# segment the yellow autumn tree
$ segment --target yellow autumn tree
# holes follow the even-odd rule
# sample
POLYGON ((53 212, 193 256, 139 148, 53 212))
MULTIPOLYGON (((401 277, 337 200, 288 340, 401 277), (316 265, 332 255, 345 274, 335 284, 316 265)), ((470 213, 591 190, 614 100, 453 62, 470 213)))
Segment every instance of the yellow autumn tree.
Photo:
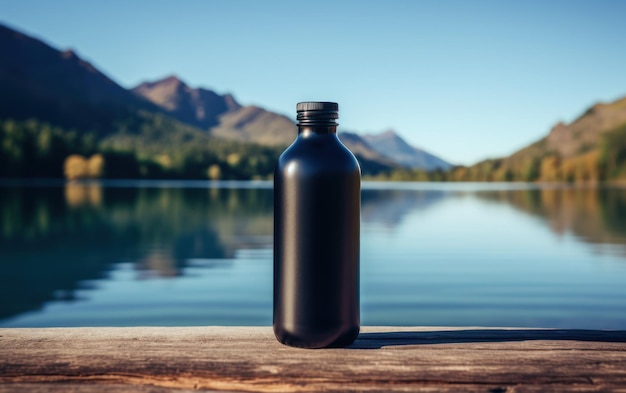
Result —
POLYGON ((69 180, 74 180, 88 178, 101 178, 104 174, 104 163, 105 165, 104 157, 100 154, 95 154, 88 159, 81 155, 74 154, 67 157, 64 163, 64 171, 65 177, 69 180))
POLYGON ((221 170, 219 166, 220 165, 214 164, 208 168, 207 173, 208 178, 212 180, 219 180, 221 176, 221 170))
POLYGON ((87 161, 87 171, 88 177, 93 178, 101 178, 104 174, 104 170, 105 164, 104 157, 100 154, 93 154, 87 161))
POLYGON ((84 178, 88 176, 88 167, 87 160, 82 155, 74 154, 67 157, 64 163, 64 171, 65 177, 69 180, 74 180, 84 178))
POLYGON ((557 156, 551 155, 543 158, 540 165, 540 180, 548 182, 556 182, 562 180, 561 169, 561 159, 557 156))

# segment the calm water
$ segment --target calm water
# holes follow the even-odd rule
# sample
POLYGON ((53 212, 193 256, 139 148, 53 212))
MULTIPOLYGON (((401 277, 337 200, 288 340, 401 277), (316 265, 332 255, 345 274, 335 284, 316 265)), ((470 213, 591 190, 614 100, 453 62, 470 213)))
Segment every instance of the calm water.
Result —
MULTIPOLYGON (((272 192, 270 183, 138 182, 95 184, 20 184, 0 182, 0 326, 243 325, 271 325, 272 312, 272 192)), ((363 325, 454 325, 626 329, 626 190, 509 184, 365 183, 362 197, 361 300, 363 325)))

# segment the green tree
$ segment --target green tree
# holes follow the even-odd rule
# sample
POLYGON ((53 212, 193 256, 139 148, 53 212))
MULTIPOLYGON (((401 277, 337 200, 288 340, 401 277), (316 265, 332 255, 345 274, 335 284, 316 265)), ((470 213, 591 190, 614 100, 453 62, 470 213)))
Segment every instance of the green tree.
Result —
POLYGON ((612 131, 608 132, 604 135, 600 145, 599 171, 602 179, 620 178, 625 177, 626 171, 626 123, 612 131))

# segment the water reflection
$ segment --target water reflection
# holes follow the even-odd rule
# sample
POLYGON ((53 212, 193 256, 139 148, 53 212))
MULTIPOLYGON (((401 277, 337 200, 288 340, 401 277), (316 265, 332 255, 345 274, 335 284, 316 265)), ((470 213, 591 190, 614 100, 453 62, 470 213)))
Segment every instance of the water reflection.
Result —
POLYGON ((388 229, 392 230, 398 226, 406 215, 415 210, 425 210, 444 199, 450 193, 440 190, 432 190, 428 191, 420 190, 387 189, 365 189, 362 191, 361 204, 361 215, 363 224, 376 224, 388 229))
POLYGON ((546 223, 553 232, 560 236, 572 234, 587 243, 598 246, 594 249, 599 252, 617 253, 626 257, 626 199, 626 190, 614 188, 583 188, 565 187, 558 188, 534 189, 516 192, 498 191, 479 192, 476 194, 480 199, 492 202, 508 204, 523 212, 539 218, 546 223))
POLYGON ((626 258, 626 190, 621 188, 605 187, 578 187, 549 185, 543 186, 529 185, 525 188, 505 189, 500 190, 489 187, 474 190, 440 187, 436 184, 430 189, 413 189, 400 187, 399 189, 364 189, 362 193, 362 220, 364 224, 378 224, 392 231, 399 226, 407 215, 416 212, 428 210, 445 200, 453 201, 468 197, 492 203, 510 205, 519 211, 541 219, 558 236, 573 234, 581 241, 597 246, 595 250, 599 252, 619 253, 626 258))
MULTIPOLYGON (((120 264, 130 267, 135 279, 150 283, 154 279, 176 279, 199 270, 215 272, 227 269, 238 259, 256 260, 271 270, 272 222, 272 192, 271 188, 134 187, 112 186, 95 183, 72 183, 63 185, 42 187, 0 185, 0 298, 5 299, 0 306, 0 320, 42 307, 52 301, 76 302, 85 290, 92 290, 98 282, 116 273, 120 264)), ((403 258, 425 250, 425 241, 432 245, 427 252, 437 252, 442 266, 419 266, 423 270, 442 269, 437 277, 447 277, 452 268, 461 269, 462 262, 450 266, 448 250, 439 251, 438 244, 448 242, 415 225, 428 213, 464 212, 459 206, 468 200, 482 205, 489 204, 509 206, 547 227, 558 236, 574 235, 581 241, 597 246, 599 252, 626 257, 626 190, 603 188, 542 187, 532 186, 505 189, 464 186, 456 189, 447 185, 429 184, 414 188, 390 185, 365 188, 362 194, 362 244, 374 245, 381 234, 395 238, 404 248, 385 253, 385 258, 403 258), (422 230, 420 241, 413 243, 413 231, 422 230)), ((369 298, 373 303, 393 294, 393 282, 381 286, 372 277, 369 298)), ((222 281, 221 297, 237 300, 242 307, 253 307, 255 299, 227 292, 233 281, 222 281)), ((444 234, 451 225, 478 226, 476 222, 464 222, 462 217, 455 216, 435 233, 444 234)), ((407 276, 405 271, 393 272, 377 270, 378 278, 407 276)), ((461 242, 455 256, 478 251, 461 242)), ((244 279, 232 278, 251 288, 256 284, 253 276, 244 279)), ((486 232, 497 244, 499 228, 486 228, 486 232)), ((375 266, 372 256, 365 253, 361 258, 371 266, 375 266)), ((395 268, 394 261, 385 261, 385 269, 395 268)), ((410 283, 412 288, 426 287, 426 283, 410 283)), ((516 217, 512 217, 510 225, 517 225, 516 217)), ((398 263, 397 269, 406 269, 405 265, 398 263)), ((476 254, 477 260, 488 259, 476 254)), ((257 269, 248 265, 248 272, 257 269)), ((491 250, 480 250, 487 255, 491 250)))
POLYGON ((95 184, 69 184, 62 187, 33 188, 11 187, 2 188, 0 194, 0 298, 16 300, 3 303, 0 309, 0 319, 25 311, 37 309, 49 299, 74 301, 76 291, 85 287, 84 283, 106 277, 114 264, 127 261, 133 262, 139 278, 179 276, 190 260, 231 259, 238 250, 249 248, 267 248, 271 246, 272 224, 271 210, 272 198, 271 190, 264 189, 110 188, 95 184))
POLYGON ((87 206, 91 206, 97 208, 102 206, 102 194, 103 193, 101 184, 97 183, 85 184, 81 184, 72 182, 65 185, 64 189, 65 199, 69 207, 77 208, 87 206))

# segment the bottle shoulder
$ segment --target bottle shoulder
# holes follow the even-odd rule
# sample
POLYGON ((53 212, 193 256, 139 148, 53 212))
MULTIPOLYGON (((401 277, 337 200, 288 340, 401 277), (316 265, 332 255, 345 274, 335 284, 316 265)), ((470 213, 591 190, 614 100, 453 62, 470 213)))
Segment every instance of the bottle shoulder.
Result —
POLYGON ((354 155, 346 146, 342 144, 335 134, 329 134, 303 138, 299 136, 280 156, 277 165, 277 171, 287 170, 288 167, 291 171, 302 172, 358 172, 360 175, 360 167, 358 162, 354 155))

